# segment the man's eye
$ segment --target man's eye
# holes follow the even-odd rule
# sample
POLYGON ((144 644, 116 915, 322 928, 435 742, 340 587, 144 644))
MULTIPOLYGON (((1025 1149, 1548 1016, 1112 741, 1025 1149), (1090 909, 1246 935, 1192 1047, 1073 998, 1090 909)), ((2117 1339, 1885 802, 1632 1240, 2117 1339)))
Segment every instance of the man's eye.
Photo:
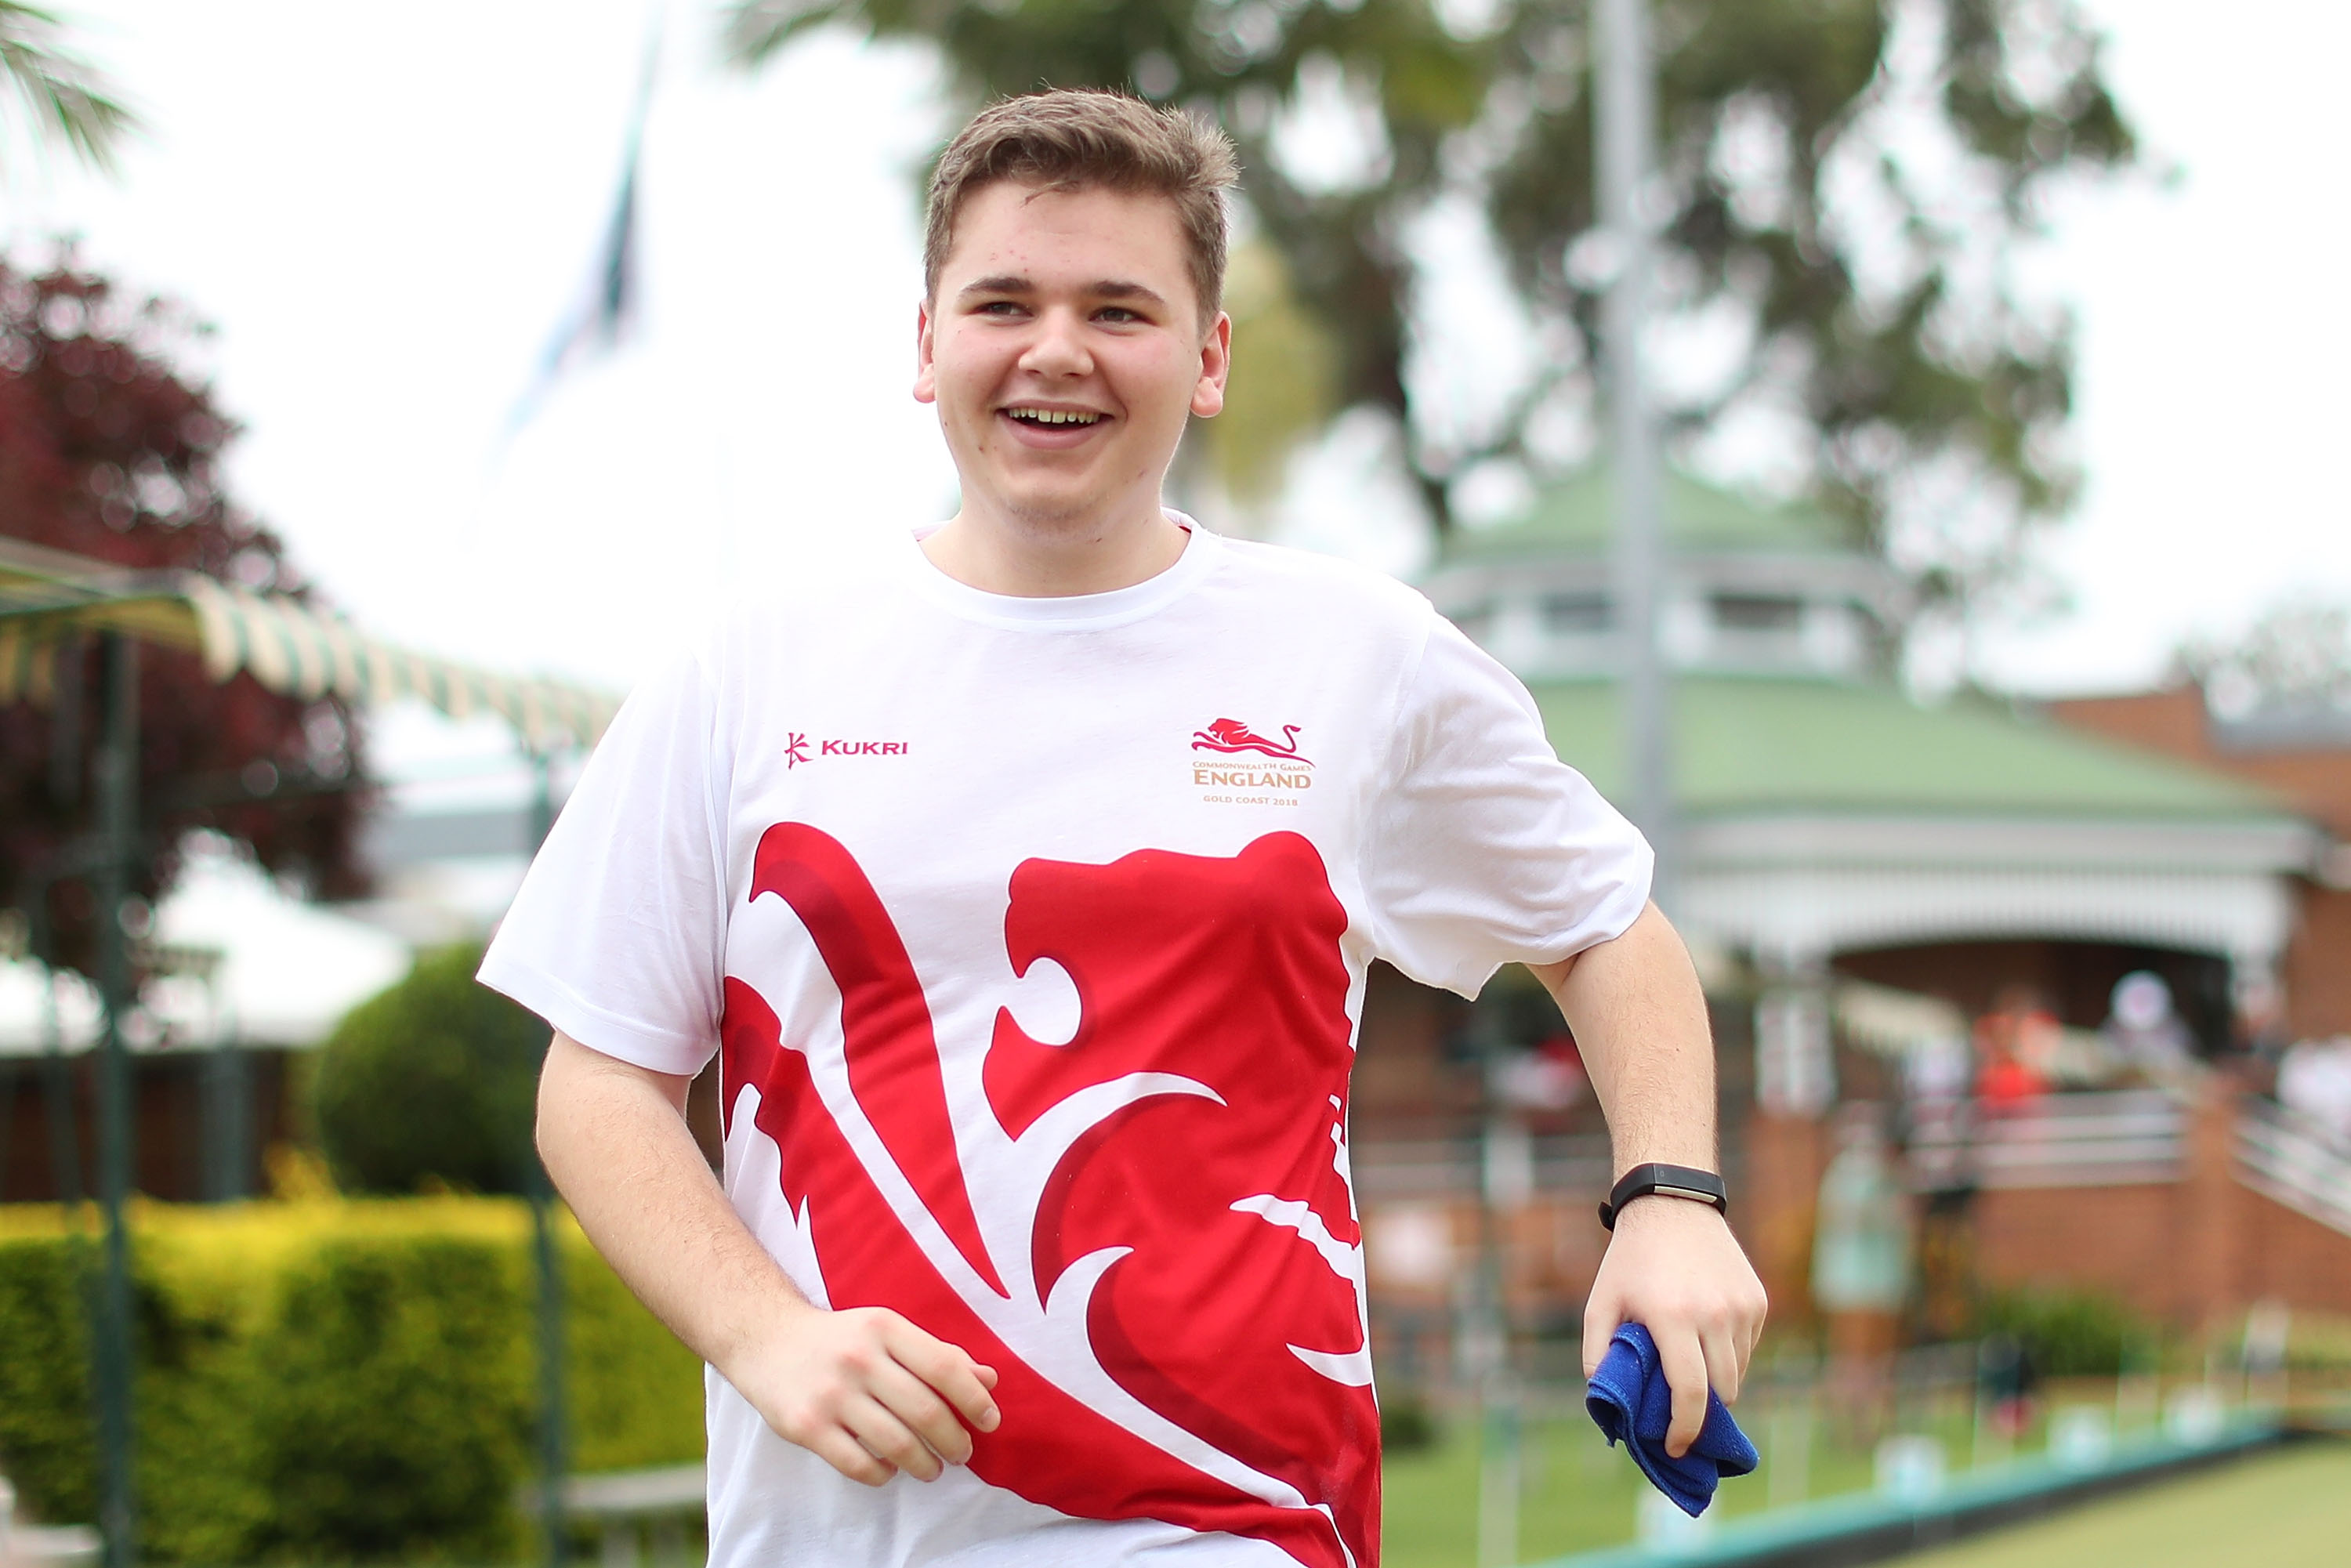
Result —
POLYGON ((1009 316, 1019 314, 1022 308, 1016 300, 996 300, 984 303, 977 308, 977 314, 996 316, 1009 316))
POLYGON ((1106 307, 1097 312, 1097 319, 1116 322, 1127 322, 1139 321, 1143 319, 1139 313, 1130 308, 1122 307, 1106 307))

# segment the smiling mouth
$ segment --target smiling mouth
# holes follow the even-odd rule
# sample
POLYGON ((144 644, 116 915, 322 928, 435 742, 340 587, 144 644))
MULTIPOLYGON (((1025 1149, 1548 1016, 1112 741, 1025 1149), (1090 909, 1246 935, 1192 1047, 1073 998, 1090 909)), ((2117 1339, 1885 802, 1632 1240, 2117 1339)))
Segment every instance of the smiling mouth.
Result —
POLYGON ((1025 406, 1012 406, 1000 411, 1007 418, 1035 428, 1058 428, 1092 425, 1100 422, 1104 416, 1097 413, 1065 410, 1056 410, 1025 406))

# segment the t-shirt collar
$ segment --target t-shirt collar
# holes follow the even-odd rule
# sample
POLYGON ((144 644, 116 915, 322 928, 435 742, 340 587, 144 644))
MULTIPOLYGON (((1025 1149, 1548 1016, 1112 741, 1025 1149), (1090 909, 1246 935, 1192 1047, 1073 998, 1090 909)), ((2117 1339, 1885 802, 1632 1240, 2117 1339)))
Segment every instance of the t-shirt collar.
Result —
POLYGON ((1008 630, 1062 632, 1101 630, 1128 623, 1154 614, 1189 591, 1213 566, 1220 543, 1212 533, 1184 513, 1165 507, 1166 516, 1187 532, 1186 546, 1176 562, 1142 582, 1101 593, 1047 597, 1004 595, 972 587, 939 570, 921 550, 921 542, 935 528, 907 533, 901 560, 911 584, 923 597, 961 617, 1008 630))

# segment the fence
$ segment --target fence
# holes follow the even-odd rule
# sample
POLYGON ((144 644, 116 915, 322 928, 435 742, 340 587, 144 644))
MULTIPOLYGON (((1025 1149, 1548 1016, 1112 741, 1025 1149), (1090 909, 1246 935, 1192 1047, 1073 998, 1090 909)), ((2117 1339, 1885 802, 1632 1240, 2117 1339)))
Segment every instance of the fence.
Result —
POLYGON ((1914 1187, 1926 1191, 1967 1186, 1992 1189, 2126 1186, 2178 1182, 2186 1173, 2189 1113, 2175 1097, 2158 1089, 2051 1094, 1998 1113, 1969 1100, 1931 1103, 1915 1108, 1909 1140, 1910 1176, 1914 1187))
POLYGON ((2235 1152, 2239 1179, 2257 1192, 2346 1236, 2351 1236, 2351 1151, 2314 1123, 2274 1103, 2250 1097, 2242 1103, 2236 1127, 2235 1152))

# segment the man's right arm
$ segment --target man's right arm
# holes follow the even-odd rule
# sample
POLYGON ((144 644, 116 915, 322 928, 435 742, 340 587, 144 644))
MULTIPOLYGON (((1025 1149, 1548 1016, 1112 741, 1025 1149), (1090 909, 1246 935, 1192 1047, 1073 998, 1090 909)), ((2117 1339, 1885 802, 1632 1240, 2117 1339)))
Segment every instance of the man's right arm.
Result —
POLYGON ((986 1433, 998 1425, 994 1371, 885 1308, 827 1311, 807 1301, 750 1232, 712 1175, 684 1119, 689 1079, 654 1071, 610 1057, 556 1032, 540 1082, 537 1137, 540 1157, 588 1236, 640 1299, 689 1347, 717 1369, 780 1437, 810 1449, 851 1479, 878 1486, 902 1469, 926 1480, 970 1457, 970 1427, 986 1433))

